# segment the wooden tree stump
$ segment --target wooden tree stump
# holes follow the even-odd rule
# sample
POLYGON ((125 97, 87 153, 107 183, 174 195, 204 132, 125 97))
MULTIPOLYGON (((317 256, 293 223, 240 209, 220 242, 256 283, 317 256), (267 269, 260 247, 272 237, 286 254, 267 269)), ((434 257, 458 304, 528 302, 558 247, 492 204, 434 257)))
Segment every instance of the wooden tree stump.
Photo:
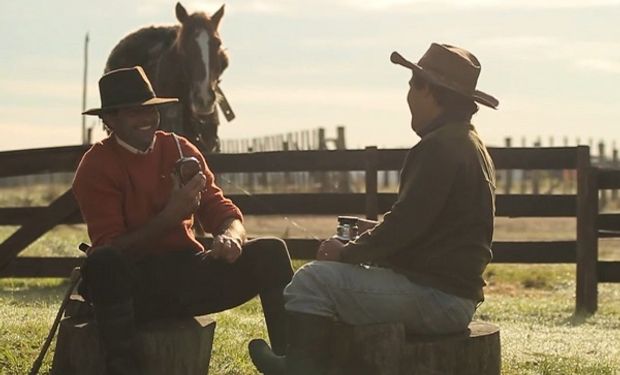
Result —
MULTIPOLYGON (((153 375, 168 375, 172 374, 187 375, 204 375, 208 372, 215 327, 215 321, 206 315, 191 318, 162 320, 150 322, 138 329, 141 350, 139 354, 141 361, 145 367, 145 373, 153 375)), ((83 317, 66 317, 61 322, 51 371, 51 375, 105 375, 103 355, 94 321, 83 317)))
POLYGON ((376 374, 387 375, 499 375, 501 370, 501 352, 499 328, 491 323, 473 322, 469 325, 469 332, 446 336, 406 336, 403 324, 382 324, 359 326, 337 325, 332 343, 333 360, 330 370, 330 375, 366 375, 376 374))

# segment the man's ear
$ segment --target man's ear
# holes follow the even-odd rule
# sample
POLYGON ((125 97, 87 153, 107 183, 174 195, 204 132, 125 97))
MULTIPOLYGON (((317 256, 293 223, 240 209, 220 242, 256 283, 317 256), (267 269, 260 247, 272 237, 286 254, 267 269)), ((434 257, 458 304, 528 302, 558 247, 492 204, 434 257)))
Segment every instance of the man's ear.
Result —
POLYGON ((112 132, 113 132, 115 127, 116 121, 116 117, 117 117, 115 112, 105 112, 100 115, 100 117, 104 124, 104 126, 112 132))
POLYGON ((426 97, 427 105, 434 107, 436 111, 442 112, 444 109, 443 104, 442 106, 440 102, 438 99, 439 92, 429 85, 428 87, 427 85, 427 92, 425 93, 426 97))
POLYGON ((435 93, 430 84, 429 86, 428 84, 423 87, 419 89, 418 89, 420 96, 424 97, 428 100, 432 100, 433 102, 437 104, 437 99, 436 101, 435 93))

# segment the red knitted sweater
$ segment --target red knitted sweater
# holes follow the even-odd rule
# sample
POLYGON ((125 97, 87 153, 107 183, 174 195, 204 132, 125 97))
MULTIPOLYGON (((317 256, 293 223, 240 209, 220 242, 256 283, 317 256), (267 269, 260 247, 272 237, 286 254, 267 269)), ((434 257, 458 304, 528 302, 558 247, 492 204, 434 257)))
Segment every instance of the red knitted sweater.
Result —
MULTIPOLYGON (((146 154, 135 154, 120 146, 112 136, 94 145, 83 157, 78 167, 73 183, 73 191, 77 200, 93 246, 106 244, 116 237, 136 229, 148 222, 165 207, 173 186, 170 175, 176 161, 180 157, 174 137, 169 133, 157 131, 153 150, 146 154)), ((215 185, 213 173, 209 170, 203 157, 196 147, 182 137, 178 137, 184 156, 194 156, 200 161, 207 179, 206 186, 202 193, 201 205, 195 214, 205 230, 212 233, 219 229, 227 218, 236 218, 242 220, 242 213, 230 200, 224 197, 220 188, 215 185)), ((199 252, 204 247, 196 241, 192 230, 193 214, 177 225, 146 244, 141 245, 147 253, 153 254, 169 251, 192 248, 199 252)))

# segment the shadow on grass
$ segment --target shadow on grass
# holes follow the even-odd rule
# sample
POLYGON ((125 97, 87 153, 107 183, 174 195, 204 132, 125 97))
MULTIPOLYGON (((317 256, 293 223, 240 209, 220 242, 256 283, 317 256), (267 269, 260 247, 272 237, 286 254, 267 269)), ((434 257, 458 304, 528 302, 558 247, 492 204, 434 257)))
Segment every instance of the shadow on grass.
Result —
POLYGON ((70 284, 69 279, 59 278, 32 279, 28 278, 23 279, 19 278, 0 279, 0 300, 11 303, 23 305, 40 304, 52 304, 59 303, 63 297, 70 284))
POLYGON ((615 375, 616 367, 612 364, 603 360, 597 361, 584 361, 583 358, 569 356, 551 355, 540 353, 535 353, 533 359, 520 363, 512 370, 516 370, 520 373, 531 373, 533 370, 535 374, 546 375, 564 374, 583 375, 615 375))
POLYGON ((587 320, 591 315, 592 314, 575 313, 566 319, 565 319, 564 323, 573 326, 579 326, 585 323, 586 323, 587 320))

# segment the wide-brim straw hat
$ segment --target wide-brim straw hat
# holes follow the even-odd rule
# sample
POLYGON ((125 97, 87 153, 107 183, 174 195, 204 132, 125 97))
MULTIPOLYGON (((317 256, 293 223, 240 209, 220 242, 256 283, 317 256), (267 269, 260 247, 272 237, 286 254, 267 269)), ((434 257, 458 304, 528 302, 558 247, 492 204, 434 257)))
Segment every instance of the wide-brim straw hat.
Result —
POLYGON ((414 74, 418 74, 426 79, 433 84, 444 87, 469 98, 483 105, 496 109, 499 104, 498 99, 482 91, 476 89, 478 79, 481 69, 480 61, 470 52, 461 48, 446 44, 433 43, 422 57, 417 64, 409 61, 397 52, 392 52, 390 59, 393 63, 398 64, 413 70, 414 74))
POLYGON ((101 102, 101 107, 90 109, 82 113, 86 115, 98 115, 113 110, 124 108, 159 105, 169 103, 178 102, 178 98, 161 98, 156 96, 151 84, 143 69, 139 66, 128 68, 123 68, 111 71, 103 75, 99 81, 99 87, 101 102))

